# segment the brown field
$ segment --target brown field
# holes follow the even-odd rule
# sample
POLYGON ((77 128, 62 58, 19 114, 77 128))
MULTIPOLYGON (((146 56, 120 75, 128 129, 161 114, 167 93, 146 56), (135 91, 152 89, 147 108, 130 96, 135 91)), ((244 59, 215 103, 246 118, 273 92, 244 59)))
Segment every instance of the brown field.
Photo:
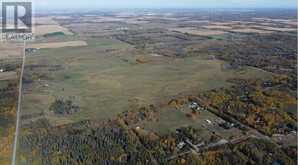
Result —
POLYGON ((264 22, 262 23, 258 23, 258 25, 265 26, 275 26, 275 23, 272 23, 264 22))
POLYGON ((293 19, 278 19, 262 18, 252 18, 257 21, 261 21, 265 23, 281 23, 287 25, 292 25, 297 26, 297 20, 293 19))
POLYGON ((278 19, 264 18, 252 18, 255 20, 262 21, 277 22, 281 22, 285 23, 295 21, 297 20, 291 19, 278 19))
POLYGON ((150 56, 157 57, 161 57, 162 55, 154 53, 153 53, 149 55, 152 55, 150 56))
POLYGON ((298 26, 298 22, 296 21, 291 21, 293 22, 288 22, 284 24, 291 25, 292 25, 296 27, 298 26))
POLYGON ((20 58, 22 53, 22 44, 14 44, 0 41, 1 42, 0 47, 0 59, 16 58, 20 58))
POLYGON ((210 25, 214 25, 223 26, 228 26, 238 24, 235 22, 230 21, 232 22, 211 22, 210 25))
POLYGON ((214 29, 227 30, 232 29, 232 27, 230 26, 216 25, 210 25, 206 26, 202 26, 203 28, 210 29, 214 29))
POLYGON ((10 80, 18 78, 17 77, 17 73, 15 72, 0 72, 0 81, 5 80, 10 80))
POLYGON ((183 22, 188 23, 200 23, 205 24, 211 22, 208 20, 188 20, 183 22))
POLYGON ((89 22, 120 22, 125 20, 122 18, 108 17, 103 17, 97 16, 99 17, 94 17, 94 19, 86 18, 83 19, 84 21, 89 22))
POLYGON ((187 33, 195 35, 205 36, 216 35, 222 35, 226 33, 226 32, 218 30, 214 30, 202 29, 198 29, 187 27, 185 28, 172 28, 169 30, 174 31, 175 31, 183 33, 187 33))
POLYGON ((250 26, 253 28, 261 29, 264 30, 275 31, 286 32, 295 31, 298 29, 292 28, 282 28, 274 27, 264 26, 260 26, 254 25, 256 26, 250 26))
POLYGON ((31 48, 41 49, 48 48, 55 48, 70 47, 85 46, 89 45, 84 41, 70 41, 66 42, 60 42, 44 43, 34 44, 30 44, 26 47, 31 48))
POLYGON ((272 31, 262 30, 260 30, 252 28, 244 28, 240 29, 236 29, 228 30, 232 32, 245 33, 252 33, 267 34, 272 33, 272 31))
POLYGON ((35 24, 40 25, 57 25, 58 24, 55 20, 54 21, 52 17, 36 17, 34 20, 35 24))
POLYGON ((133 19, 129 19, 125 21, 126 23, 131 24, 144 24, 149 23, 149 21, 141 20, 133 19))

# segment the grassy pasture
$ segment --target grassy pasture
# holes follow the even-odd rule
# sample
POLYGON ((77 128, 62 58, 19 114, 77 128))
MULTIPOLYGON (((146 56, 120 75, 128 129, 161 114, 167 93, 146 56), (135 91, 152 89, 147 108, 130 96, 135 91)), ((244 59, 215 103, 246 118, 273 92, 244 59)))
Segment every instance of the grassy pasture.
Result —
POLYGON ((90 39, 86 47, 61 48, 55 49, 42 49, 28 56, 26 67, 26 76, 35 74, 44 75, 40 78, 36 78, 31 85, 25 85, 25 92, 23 104, 23 115, 29 115, 44 112, 46 117, 55 125, 57 125, 89 119, 101 120, 113 117, 118 114, 129 109, 137 104, 153 104, 166 101, 175 95, 191 93, 218 88, 231 85, 225 81, 230 78, 263 77, 270 76, 266 73, 253 68, 245 68, 240 71, 230 70, 223 69, 223 62, 218 60, 206 60, 199 57, 179 58, 172 58, 160 56, 145 55, 141 55, 134 50, 131 46, 119 41, 111 39, 90 39), (56 98, 70 98, 81 108, 80 112, 65 117, 56 116, 48 111, 49 106, 56 98), (139 63, 135 60, 141 57, 145 59, 146 63, 139 63), (41 65, 41 67, 29 69, 31 65, 41 65), (53 71, 51 65, 62 66, 53 71))

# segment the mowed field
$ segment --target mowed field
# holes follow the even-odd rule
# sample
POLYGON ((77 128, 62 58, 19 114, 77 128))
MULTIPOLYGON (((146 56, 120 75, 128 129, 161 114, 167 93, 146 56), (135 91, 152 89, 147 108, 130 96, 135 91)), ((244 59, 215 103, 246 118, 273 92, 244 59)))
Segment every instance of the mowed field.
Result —
MULTIPOLYGON (((100 38, 102 39, 91 39, 87 40, 88 46, 80 47, 68 47, 53 49, 41 49, 34 53, 28 55, 25 73, 27 77, 31 77, 33 83, 29 84, 25 84, 23 106, 22 108, 23 116, 32 116, 21 121, 25 123, 45 116, 53 125, 57 125, 75 122, 88 119, 103 120, 114 117, 118 114, 124 111, 130 110, 134 107, 142 105, 157 104, 167 102, 174 96, 203 91, 230 85, 226 80, 233 78, 265 78, 271 75, 266 72, 251 68, 244 68, 240 70, 233 70, 223 69, 224 62, 217 60, 207 60, 200 57, 177 58, 173 58, 161 56, 154 56, 143 52, 139 52, 129 45, 117 40, 100 38), (54 114, 49 111, 49 106, 53 103, 55 99, 70 99, 80 107, 80 111, 71 115, 63 116, 59 116, 54 114)), ((166 122, 174 122, 170 120, 166 122)))

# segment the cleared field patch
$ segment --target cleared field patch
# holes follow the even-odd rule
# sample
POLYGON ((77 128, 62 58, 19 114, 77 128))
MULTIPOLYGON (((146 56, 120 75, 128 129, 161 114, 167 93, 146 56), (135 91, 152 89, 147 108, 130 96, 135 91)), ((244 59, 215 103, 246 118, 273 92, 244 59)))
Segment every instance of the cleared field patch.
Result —
POLYGON ((179 32, 181 33, 185 33, 195 35, 203 36, 218 35, 222 35, 226 33, 227 33, 227 32, 219 30, 202 29, 199 29, 188 27, 184 27, 186 28, 172 28, 168 30, 179 32))
POLYGON ((122 18, 110 17, 103 17, 99 16, 97 17, 96 18, 96 22, 116 22, 121 21, 119 22, 126 20, 122 18))
POLYGON ((69 47, 86 46, 88 45, 87 42, 83 41, 69 41, 65 42, 57 42, 47 43, 31 44, 26 47, 31 48, 42 49, 49 48, 56 48, 69 47))
POLYGON ((66 28, 59 25, 38 25, 40 26, 35 26, 34 29, 34 34, 38 36, 39 36, 51 33, 58 32, 62 32, 66 35, 73 35, 73 33, 71 32, 66 28))
POLYGON ((258 17, 256 18, 251 18, 254 20, 260 21, 275 22, 286 23, 295 21, 298 22, 294 19, 275 19, 263 17, 258 17))
POLYGON ((15 72, 1 72, 0 75, 0 81, 5 80, 12 80, 17 78, 17 73, 15 72))
POLYGON ((207 26, 202 26, 203 28, 210 29, 214 29, 227 30, 234 28, 230 26, 216 25, 209 25, 207 26))
MULTIPOLYGON (((184 107, 184 111, 183 108, 178 109, 167 107, 160 111, 160 117, 159 121, 155 122, 148 122, 144 124, 144 128, 152 131, 157 132, 160 134, 167 134, 171 132, 173 132, 177 129, 182 127, 193 126, 194 128, 206 130, 208 129, 202 127, 202 125, 207 125, 205 119, 208 119, 212 121, 220 119, 218 117, 214 115, 207 111, 204 111, 199 114, 195 120, 191 119, 185 115, 187 113, 192 111, 184 107)), ((209 138, 209 133, 204 131, 203 133, 205 138, 209 138)))
POLYGON ((287 22, 284 24, 291 25, 292 25, 296 27, 298 26, 298 22, 296 20, 294 21, 287 22))
POLYGON ((207 140, 212 136, 213 132, 217 132, 217 134, 226 139, 229 139, 234 136, 238 136, 242 133, 239 129, 235 128, 229 130, 223 129, 217 123, 222 123, 224 120, 213 114, 207 110, 204 110, 194 116, 194 118, 190 118, 187 114, 190 114, 192 110, 188 107, 188 103, 178 108, 171 107, 169 106, 165 107, 160 110, 159 120, 155 122, 145 122, 140 125, 142 127, 146 130, 150 130, 159 134, 164 135, 174 132, 178 129, 182 127, 188 127, 190 126, 200 130, 202 139, 207 140), (212 122, 211 124, 205 121, 208 120, 212 122))
POLYGON ((266 23, 264 24, 268 23, 266 24, 280 24, 287 25, 291 25, 295 27, 297 27, 298 23, 297 25, 297 20, 295 19, 278 19, 262 18, 253 18, 253 20, 255 20, 260 23, 262 24, 266 23))
POLYGON ((257 29, 251 28, 243 28, 239 29, 234 29, 228 30, 232 32, 243 33, 255 33, 264 34, 268 34, 272 33, 272 31, 264 30, 257 29))
POLYGON ((297 31, 297 29, 293 28, 284 28, 286 27, 281 28, 277 27, 264 26, 260 26, 254 25, 256 26, 250 26, 253 28, 265 30, 273 31, 286 32, 297 31))
POLYGON ((10 59, 19 58, 21 57, 23 48, 22 49, 22 44, 15 44, 7 42, 1 42, 0 47, 0 59, 10 59))
POLYGON ((124 21, 129 24, 146 24, 151 22, 143 20, 135 19, 128 19, 124 21))
POLYGON ((34 20, 35 24, 38 25, 57 25, 58 24, 55 20, 54 21, 52 17, 35 17, 34 20))
POLYGON ((188 20, 183 22, 188 23, 202 24, 206 24, 210 22, 209 20, 188 20))
POLYGON ((229 26, 234 25, 239 23, 231 21, 227 21, 225 22, 210 22, 209 26, 210 25, 223 26, 229 26))

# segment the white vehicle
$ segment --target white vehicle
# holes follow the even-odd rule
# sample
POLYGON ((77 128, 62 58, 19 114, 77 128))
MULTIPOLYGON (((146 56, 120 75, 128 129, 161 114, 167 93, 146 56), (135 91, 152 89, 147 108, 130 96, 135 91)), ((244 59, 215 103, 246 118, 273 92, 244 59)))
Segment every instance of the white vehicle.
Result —
POLYGON ((205 120, 208 124, 212 124, 213 123, 209 120, 207 119, 205 120))
POLYGON ((178 149, 182 149, 186 144, 185 142, 180 142, 177 146, 178 149))

